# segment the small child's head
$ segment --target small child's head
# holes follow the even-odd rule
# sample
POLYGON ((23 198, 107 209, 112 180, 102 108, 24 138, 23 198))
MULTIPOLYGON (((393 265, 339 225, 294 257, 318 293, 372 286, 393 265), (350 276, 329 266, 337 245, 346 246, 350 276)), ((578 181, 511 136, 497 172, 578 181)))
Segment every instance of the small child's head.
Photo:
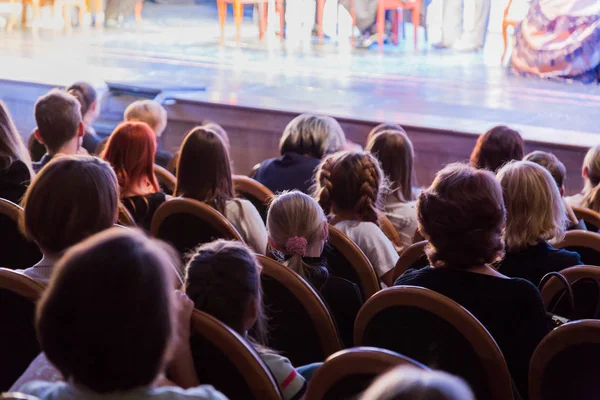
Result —
POLYGON ((360 400, 475 400, 474 396, 468 385, 460 378, 441 371, 426 371, 408 366, 399 366, 386 373, 377 379, 363 395, 360 400))
POLYGON ((120 228, 113 228, 88 239, 70 249, 57 264, 55 274, 37 307, 36 326, 42 350, 67 380, 97 393, 109 393, 128 390, 151 385, 166 364, 175 323, 173 289, 173 284, 168 267, 169 257, 159 245, 139 232, 120 228))
POLYGON ((138 100, 129 105, 124 112, 124 121, 139 121, 147 123, 152 129, 154 133, 157 137, 161 137, 167 125, 167 113, 164 107, 159 103, 153 100, 138 100))
POLYGON ((266 222, 270 244, 277 252, 282 254, 284 260, 291 269, 303 276, 307 266, 301 258, 305 256, 317 257, 321 255, 328 233, 328 227, 326 218, 322 209, 314 199, 298 190, 279 194, 270 205, 266 222))
POLYGON ((243 243, 231 241, 217 240, 217 241, 200 246, 190 258, 185 269, 185 292, 194 303, 195 308, 216 318, 238 333, 244 336, 248 330, 254 326, 254 338, 262 345, 265 341, 265 320, 263 315, 262 294, 260 276, 261 268, 252 252, 243 243))
POLYGON ((328 156, 318 167, 316 175, 315 197, 324 210, 326 214, 342 214, 355 220, 378 223, 378 211, 380 207, 383 195, 386 189, 386 180, 378 161, 372 154, 364 152, 342 152, 328 156))
POLYGON ((376 126, 368 133, 366 141, 367 145, 373 138, 375 136, 383 132, 400 132, 406 134, 406 131, 400 125, 396 124, 387 123, 383 123, 376 126))
POLYGON ((566 169, 564 165, 554 154, 542 151, 533 151, 524 157, 523 161, 529 161, 541 166, 547 170, 555 181, 560 192, 561 196, 563 196, 565 190, 564 183, 566 179, 566 169))
POLYGON ((79 102, 81 107, 80 109, 83 120, 87 123, 91 123, 95 121, 100 114, 100 106, 97 97, 97 92, 91 84, 84 82, 77 82, 67 88, 67 92, 75 97, 79 102))

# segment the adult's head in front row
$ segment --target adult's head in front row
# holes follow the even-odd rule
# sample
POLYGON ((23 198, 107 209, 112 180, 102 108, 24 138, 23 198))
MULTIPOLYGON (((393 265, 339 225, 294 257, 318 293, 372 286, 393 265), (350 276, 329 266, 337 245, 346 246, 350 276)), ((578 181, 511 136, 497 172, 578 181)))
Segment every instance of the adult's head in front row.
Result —
POLYGON ((80 148, 81 138, 84 134, 84 126, 82 121, 81 106, 76 98, 72 95, 66 92, 55 89, 38 99, 35 105, 34 111, 37 127, 34 133, 35 137, 45 146, 49 156, 53 156, 57 154, 76 154, 80 148))
POLYGON ((346 140, 344 132, 338 122, 332 117, 307 114, 302 114, 293 119, 286 127, 280 140, 279 149, 282 156, 288 153, 294 153, 318 159, 322 159, 326 155, 342 150, 346 144, 346 140))
POLYGON ((173 283, 167 268, 169 257, 161 247, 141 233, 120 228, 113 228, 88 239, 69 250, 56 266, 55 274, 37 307, 36 326, 41 347, 49 360, 62 374, 67 382, 81 388, 100 394, 150 387, 158 375, 165 367, 176 322, 174 315, 173 283))
POLYGON ((113 226, 117 220, 119 193, 116 176, 109 164, 95 157, 87 156, 59 156, 46 165, 35 178, 29 187, 22 201, 24 212, 21 224, 23 232, 40 247, 45 256, 56 256, 89 236, 113 226))
POLYGON ((417 214, 420 231, 429 242, 426 252, 433 267, 446 267, 460 269, 467 269, 484 265, 498 260, 503 256, 504 246, 502 235, 506 215, 503 200, 502 190, 492 171, 480 170, 466 164, 451 164, 438 172, 431 186, 420 194, 417 201, 417 214))

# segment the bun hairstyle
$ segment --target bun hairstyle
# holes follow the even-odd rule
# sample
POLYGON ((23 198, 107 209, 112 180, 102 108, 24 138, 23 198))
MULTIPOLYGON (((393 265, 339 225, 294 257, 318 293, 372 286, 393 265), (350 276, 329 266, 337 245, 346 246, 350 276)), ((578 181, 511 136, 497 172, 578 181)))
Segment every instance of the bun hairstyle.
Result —
POLYGON ((354 214, 360 221, 371 222, 378 224, 378 211, 381 207, 383 194, 387 189, 387 184, 379 162, 372 154, 365 152, 342 152, 328 156, 320 165, 317 170, 314 196, 326 214, 345 212, 354 214))
POLYGON ((266 225, 271 243, 275 246, 275 254, 280 253, 280 259, 290 268, 301 276, 306 278, 307 270, 314 268, 304 262, 302 257, 306 255, 308 247, 314 245, 319 241, 324 240, 328 232, 322 228, 327 219, 321 207, 313 198, 299 191, 292 191, 280 194, 273 200, 269 208, 266 225))
POLYGON ((88 112, 91 106, 97 99, 97 94, 93 86, 85 82, 76 82, 67 89, 67 92, 75 97, 79 102, 81 106, 81 112, 82 118, 88 112))
POLYGON ((417 213, 419 230, 429 242, 426 251, 432 266, 444 266, 459 269, 464 269, 496 261, 503 256, 504 246, 502 235, 506 214, 500 185, 491 171, 479 170, 464 164, 451 164, 438 172, 431 186, 419 195, 417 203, 417 213))
POLYGON ((600 145, 597 145, 589 149, 585 157, 583 165, 587 172, 585 187, 583 191, 584 198, 582 205, 597 212, 600 212, 600 145))

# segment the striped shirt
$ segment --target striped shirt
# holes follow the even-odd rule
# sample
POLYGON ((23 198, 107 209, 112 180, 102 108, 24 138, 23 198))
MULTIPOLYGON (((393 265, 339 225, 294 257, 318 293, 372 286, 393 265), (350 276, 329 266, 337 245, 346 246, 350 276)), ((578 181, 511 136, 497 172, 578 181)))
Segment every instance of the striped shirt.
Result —
POLYGON ((270 353, 261 353, 260 356, 272 373, 280 388, 283 395, 283 400, 291 400, 298 399, 303 395, 306 388, 306 381, 296 370, 291 364, 288 359, 278 354, 270 353))

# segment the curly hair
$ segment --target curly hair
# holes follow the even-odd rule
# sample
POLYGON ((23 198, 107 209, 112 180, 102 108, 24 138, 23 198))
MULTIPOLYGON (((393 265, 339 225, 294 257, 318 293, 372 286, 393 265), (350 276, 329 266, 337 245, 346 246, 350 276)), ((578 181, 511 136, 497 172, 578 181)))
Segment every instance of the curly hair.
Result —
POLYGON ((506 214, 502 196, 502 189, 491 171, 479 170, 464 164, 451 164, 438 172, 431 187, 421 193, 417 202, 417 213, 419 230, 429 242, 426 251, 431 265, 463 269, 496 261, 503 256, 504 244, 502 237, 502 230, 505 222, 506 214))
POLYGON ((364 152, 341 152, 327 157, 317 169, 314 196, 327 215, 343 212, 352 214, 362 221, 378 223, 378 211, 381 207, 382 197, 387 188, 387 184, 379 162, 372 154, 364 152))

